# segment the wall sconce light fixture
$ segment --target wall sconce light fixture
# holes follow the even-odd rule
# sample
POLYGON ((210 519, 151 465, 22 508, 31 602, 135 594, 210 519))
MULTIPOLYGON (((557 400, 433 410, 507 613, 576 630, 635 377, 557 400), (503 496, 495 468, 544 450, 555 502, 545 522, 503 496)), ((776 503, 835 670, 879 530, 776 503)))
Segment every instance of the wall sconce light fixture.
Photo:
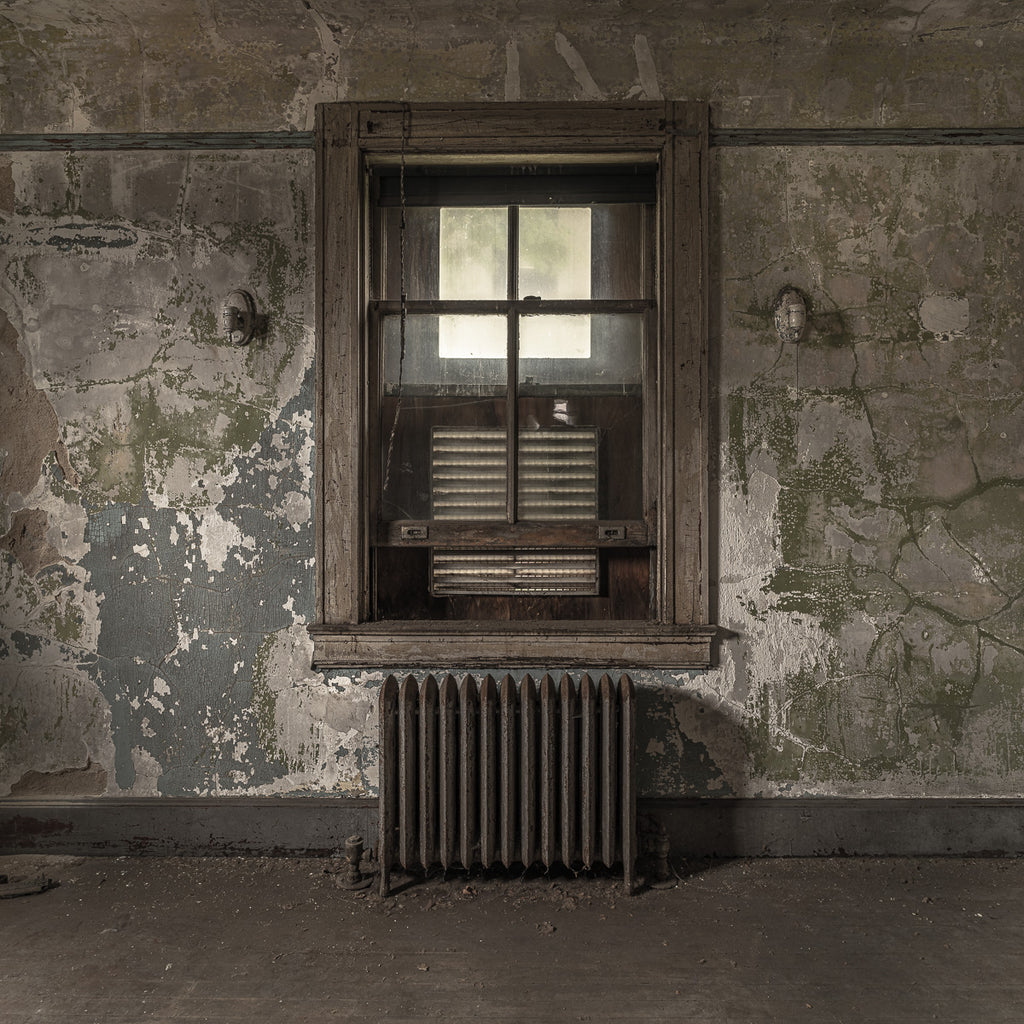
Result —
POLYGON ((251 340, 256 330, 257 322, 255 302, 248 292, 241 290, 234 290, 225 298, 221 313, 222 327, 226 332, 230 341, 237 346, 243 346, 251 340))
POLYGON ((790 286, 785 286, 778 295, 773 309, 775 328, 781 340, 785 343, 794 343, 800 340, 804 332, 807 319, 807 307, 804 299, 800 292, 790 286))

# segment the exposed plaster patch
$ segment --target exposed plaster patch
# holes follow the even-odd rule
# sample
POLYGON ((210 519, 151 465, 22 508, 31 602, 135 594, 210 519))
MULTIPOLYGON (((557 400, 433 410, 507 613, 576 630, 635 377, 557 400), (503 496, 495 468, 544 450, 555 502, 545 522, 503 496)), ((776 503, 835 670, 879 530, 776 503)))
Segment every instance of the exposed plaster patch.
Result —
POLYGON ((201 513, 197 532, 200 539, 201 556, 210 572, 223 572, 226 560, 232 548, 240 548, 248 541, 248 546, 255 547, 253 538, 244 538, 238 526, 226 519, 215 509, 210 508, 201 513))
POLYGON ((663 96, 658 81, 657 71, 646 35, 636 34, 633 46, 642 92, 647 100, 662 100, 663 96))
POLYGON ((134 781, 129 792, 133 796, 147 797, 160 795, 159 782, 162 773, 162 769, 158 760, 141 746, 134 746, 131 751, 131 758, 134 769, 134 781))
POLYGON ((289 773, 271 783, 248 791, 261 794, 276 793, 307 786, 343 793, 363 794, 377 786, 377 770, 375 754, 377 723, 376 688, 365 688, 344 677, 327 680, 323 673, 311 672, 312 642, 301 622, 273 635, 261 660, 256 690, 257 712, 261 717, 261 741, 271 748, 268 752, 287 763, 289 773))
POLYGON ((290 524, 296 529, 308 524, 312 513, 309 493, 290 491, 285 496, 281 509, 290 524))
POLYGON ((939 336, 946 337, 966 334, 970 321, 970 305, 967 299, 952 296, 930 295, 923 299, 919 307, 919 313, 922 325, 927 330, 939 336))
POLYGON ((506 101, 519 101, 521 97, 521 90, 518 40, 514 37, 507 42, 505 50, 506 58, 506 69, 504 95, 506 101))
POLYGON ((62 796, 66 797, 103 795, 107 790, 108 776, 106 770, 88 760, 84 767, 73 767, 51 772, 28 771, 16 782, 11 786, 10 793, 11 797, 44 796, 62 796))
POLYGON ((582 99, 593 100, 604 100, 604 93, 597 85, 587 67, 581 55, 562 33, 556 33, 555 42, 556 50, 572 71, 582 91, 582 99))
POLYGON ((0 500, 5 500, 12 494, 26 495, 34 489, 39 478, 44 460, 50 452, 55 452, 57 459, 71 486, 78 487, 78 477, 70 464, 67 451, 61 439, 56 413, 45 393, 37 389, 33 383, 24 358, 18 349, 18 335, 4 311, 0 310, 0 382, 0 432, 6 451, 0 471, 0 500))
POLYGON ((306 85, 298 91, 286 108, 285 113, 286 123, 303 125, 308 131, 315 127, 315 108, 317 103, 337 102, 344 99, 348 91, 348 82, 342 71, 343 45, 326 19, 309 0, 295 0, 300 17, 305 16, 311 20, 316 34, 320 51, 319 70, 312 77, 312 86, 306 85))
POLYGON ((69 786, 81 785, 84 777, 78 775, 84 765, 89 767, 88 786, 96 785, 102 771, 106 775, 106 792, 117 792, 113 778, 114 758, 110 707, 95 683, 83 668, 69 661, 63 646, 45 640, 38 655, 26 662, 0 661, 0 796, 5 795, 30 772, 50 776, 68 771, 65 779, 69 786))

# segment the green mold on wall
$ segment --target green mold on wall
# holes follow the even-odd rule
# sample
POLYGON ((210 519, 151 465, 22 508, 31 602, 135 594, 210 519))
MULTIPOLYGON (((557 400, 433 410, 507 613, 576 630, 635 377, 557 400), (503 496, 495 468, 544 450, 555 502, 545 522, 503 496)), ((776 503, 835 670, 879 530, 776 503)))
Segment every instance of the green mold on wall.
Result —
POLYGON ((56 599, 40 616, 40 621, 47 629, 50 636, 66 644, 73 645, 80 643, 83 638, 85 619, 84 612, 67 598, 62 602, 56 599))

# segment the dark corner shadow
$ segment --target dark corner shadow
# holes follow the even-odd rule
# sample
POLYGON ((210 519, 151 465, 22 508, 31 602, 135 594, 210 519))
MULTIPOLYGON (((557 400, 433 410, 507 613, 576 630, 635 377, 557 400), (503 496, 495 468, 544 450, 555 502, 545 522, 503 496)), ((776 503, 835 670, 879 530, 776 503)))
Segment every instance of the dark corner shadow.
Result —
POLYGON ((739 715, 715 706, 696 686, 665 684, 638 687, 638 826, 642 858, 641 873, 647 877, 661 873, 650 860, 649 849, 667 838, 669 873, 678 881, 723 865, 745 854, 742 814, 746 772, 746 741, 739 715))

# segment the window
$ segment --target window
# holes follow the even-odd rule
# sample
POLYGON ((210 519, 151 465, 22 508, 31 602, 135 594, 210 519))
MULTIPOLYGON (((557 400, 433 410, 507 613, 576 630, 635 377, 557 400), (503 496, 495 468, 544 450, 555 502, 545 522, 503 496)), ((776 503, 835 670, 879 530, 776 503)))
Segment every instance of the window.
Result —
POLYGON ((315 666, 688 666, 709 665, 713 630, 708 621, 706 564, 705 105, 644 103, 617 105, 428 105, 334 104, 319 107, 317 491, 318 621, 312 628, 315 666))

